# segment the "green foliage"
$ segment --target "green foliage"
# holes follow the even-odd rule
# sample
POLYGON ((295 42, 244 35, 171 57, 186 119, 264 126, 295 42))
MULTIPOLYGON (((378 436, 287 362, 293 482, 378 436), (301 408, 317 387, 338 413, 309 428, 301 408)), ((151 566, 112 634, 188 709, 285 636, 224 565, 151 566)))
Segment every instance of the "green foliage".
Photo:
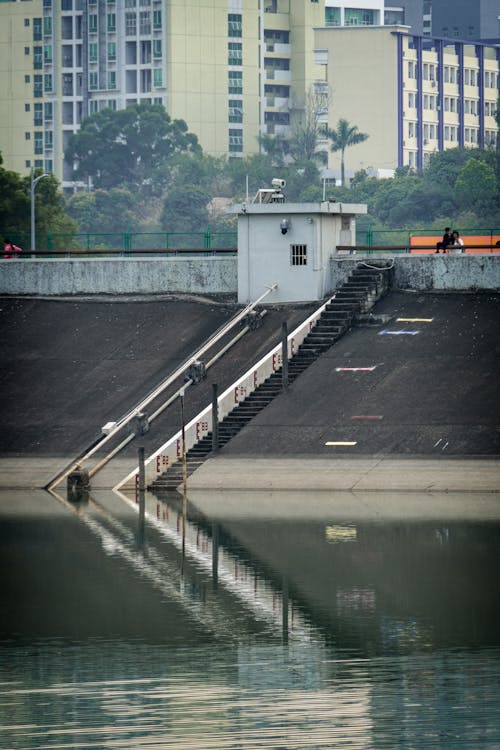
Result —
POLYGON ((183 152, 201 154, 201 149, 196 136, 188 132, 186 123, 182 120, 172 120, 161 105, 139 104, 120 110, 106 109, 85 119, 79 132, 71 137, 64 156, 67 161, 77 163, 75 178, 82 179, 91 178, 95 187, 105 189, 122 186, 136 189, 145 195, 157 194, 169 184, 169 162, 176 155, 183 152))
POLYGON ((98 190, 91 192, 80 192, 70 197, 66 202, 68 215, 76 221, 80 232, 104 234, 123 231, 124 227, 131 226, 137 227, 136 198, 131 192, 121 188, 114 188, 108 191, 98 190))
POLYGON ((345 118, 341 118, 338 122, 335 130, 327 129, 327 135, 331 142, 330 150, 333 152, 341 151, 341 181, 343 187, 345 184, 345 173, 344 154, 346 148, 360 143, 366 140, 370 136, 360 132, 357 126, 351 125, 345 118))
POLYGON ((166 195, 161 216, 161 227, 170 232, 197 232, 206 230, 209 219, 207 206, 211 198, 209 193, 196 185, 185 185, 180 188, 176 186, 169 191, 166 195))
POLYGON ((498 205, 498 198, 499 196, 494 167, 491 166, 474 158, 470 158, 460 172, 457 178, 455 188, 456 195, 458 200, 461 205, 469 205, 470 209, 478 215, 482 215, 486 217, 491 217, 498 205))

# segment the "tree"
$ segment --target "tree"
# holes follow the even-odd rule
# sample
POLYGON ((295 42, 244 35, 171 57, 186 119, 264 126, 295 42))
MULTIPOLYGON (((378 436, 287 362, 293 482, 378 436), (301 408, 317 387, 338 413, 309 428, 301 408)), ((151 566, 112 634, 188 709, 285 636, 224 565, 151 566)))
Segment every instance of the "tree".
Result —
POLYGON ((139 104, 120 110, 106 109, 84 120, 80 131, 71 137, 64 158, 71 163, 76 162, 75 179, 92 179, 95 188, 109 189, 126 185, 146 195, 158 194, 169 182, 168 164, 176 154, 187 152, 201 155, 202 151, 196 136, 188 132, 186 123, 182 120, 172 120, 161 105, 139 104))
POLYGON ((168 232, 182 232, 189 233, 205 231, 208 224, 209 218, 207 206, 211 198, 209 193, 195 185, 187 185, 180 188, 176 185, 167 193, 161 217, 161 227, 168 232))
POLYGON ((466 206, 480 217, 491 217, 498 205, 498 190, 494 168, 474 158, 470 158, 458 175, 455 186, 456 195, 462 206, 466 206))
POLYGON ((328 113, 329 98, 328 94, 311 87, 307 92, 303 102, 295 110, 292 121, 292 133, 289 143, 289 151, 295 161, 309 161, 314 160, 325 163, 325 152, 318 150, 318 144, 325 136, 325 128, 322 118, 328 113))
POLYGON ((119 188, 114 188, 108 191, 98 190, 91 192, 80 192, 73 195, 67 200, 67 213, 77 222, 80 233, 108 234, 126 231, 129 226, 134 226, 135 231, 140 224, 141 212, 137 210, 137 202, 134 195, 129 191, 119 188))
POLYGON ((369 137, 368 134, 359 132, 358 127, 354 125, 350 125, 346 119, 342 118, 338 121, 336 130, 327 130, 328 138, 332 141, 331 148, 332 152, 341 151, 341 185, 345 186, 345 171, 344 154, 346 148, 355 145, 364 141, 369 137))

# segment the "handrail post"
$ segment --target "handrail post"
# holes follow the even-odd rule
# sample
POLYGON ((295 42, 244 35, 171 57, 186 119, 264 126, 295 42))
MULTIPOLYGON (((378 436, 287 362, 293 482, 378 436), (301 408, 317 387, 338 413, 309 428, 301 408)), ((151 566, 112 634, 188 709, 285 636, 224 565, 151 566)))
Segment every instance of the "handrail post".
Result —
POLYGON ((216 453, 219 448, 219 434, 218 411, 218 384, 214 383, 212 385, 212 452, 216 453))
POLYGON ((282 389, 287 390, 289 382, 288 359, 288 333, 287 322, 283 320, 282 327, 282 389))

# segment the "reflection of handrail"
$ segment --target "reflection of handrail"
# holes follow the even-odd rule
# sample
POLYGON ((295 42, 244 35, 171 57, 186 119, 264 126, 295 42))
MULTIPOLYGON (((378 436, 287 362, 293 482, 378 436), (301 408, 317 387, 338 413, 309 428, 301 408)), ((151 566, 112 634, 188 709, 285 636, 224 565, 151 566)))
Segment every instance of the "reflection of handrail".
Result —
POLYGON ((54 489, 78 466, 86 461, 121 431, 134 417, 140 413, 195 362, 231 330, 268 295, 277 288, 278 284, 274 283, 256 300, 248 305, 225 324, 210 338, 206 341, 198 351, 192 355, 182 364, 165 380, 135 407, 118 421, 111 431, 90 448, 86 453, 59 474, 45 487, 50 490, 54 489))
MULTIPOLYGON (((282 344, 280 343, 269 352, 262 359, 230 386, 218 397, 218 414, 221 421, 241 402, 272 374, 281 368, 281 358, 282 344)), ((181 432, 179 431, 165 443, 146 460, 146 480, 148 485, 170 466, 181 458, 181 432)), ((212 408, 210 404, 185 426, 186 448, 189 449, 212 430, 212 408)), ((288 335, 288 354, 291 358, 297 351, 300 345, 311 330, 326 307, 336 295, 334 295, 288 335)), ((138 472, 137 467, 112 489, 117 490, 122 488, 133 480, 135 483, 138 472)))

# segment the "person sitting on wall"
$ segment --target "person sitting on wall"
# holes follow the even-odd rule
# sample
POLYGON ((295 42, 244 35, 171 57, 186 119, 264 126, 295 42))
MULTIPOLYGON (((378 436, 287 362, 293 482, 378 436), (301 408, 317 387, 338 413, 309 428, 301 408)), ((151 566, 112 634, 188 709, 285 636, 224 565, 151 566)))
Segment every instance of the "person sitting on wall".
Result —
POLYGON ((446 249, 448 245, 452 244, 453 240, 450 227, 446 227, 444 231, 444 235, 443 236, 442 241, 438 242, 436 246, 436 254, 441 252, 446 253, 446 249))
POLYGON ((464 244, 462 239, 461 239, 458 231, 454 230, 452 234, 452 242, 447 246, 446 251, 447 253, 451 252, 456 253, 460 253, 464 252, 464 244))
POLYGON ((21 253, 22 249, 14 244, 8 239, 4 239, 4 253, 3 257, 6 259, 13 258, 21 253))

